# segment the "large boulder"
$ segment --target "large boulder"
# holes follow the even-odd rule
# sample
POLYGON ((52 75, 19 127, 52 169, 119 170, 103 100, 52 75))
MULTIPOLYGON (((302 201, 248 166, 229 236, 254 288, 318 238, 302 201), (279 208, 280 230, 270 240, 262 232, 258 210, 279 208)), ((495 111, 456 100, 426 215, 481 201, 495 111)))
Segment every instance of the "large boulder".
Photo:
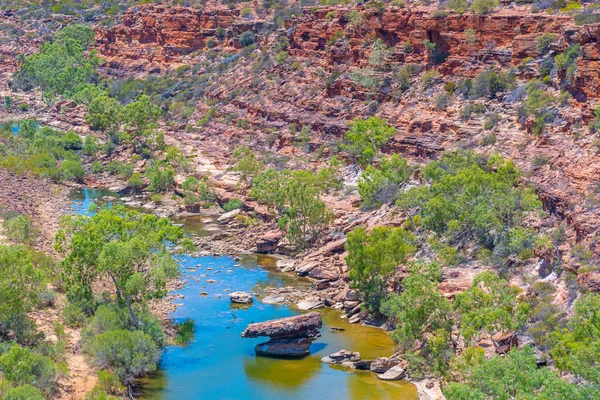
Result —
POLYGON ((225 224, 233 220, 236 216, 240 214, 240 209, 235 209, 233 210, 228 212, 220 216, 217 220, 220 223, 225 224))
POLYGON ((249 304, 253 302, 253 298, 252 293, 239 291, 238 291, 227 294, 230 299, 231 303, 242 304, 249 304))
POLYGON ((393 367, 399 364, 400 360, 394 357, 378 357, 370 363, 370 371, 380 374, 384 373, 393 367))
POLYGON ((266 342, 259 344, 255 347, 255 353, 263 355, 297 357, 307 355, 310 351, 310 343, 319 336, 319 331, 322 326, 322 319, 320 314, 316 312, 312 312, 307 314, 263 322, 250 324, 240 335, 245 338, 254 338, 263 336, 267 336, 271 339, 266 342))
POLYGON ((256 243, 257 249, 257 253, 266 254, 270 253, 274 253, 277 249, 280 240, 282 236, 280 232, 269 232, 259 237, 256 243))
POLYGON ((389 381, 398 380, 402 379, 406 377, 406 373, 404 368, 400 365, 396 365, 388 370, 384 373, 382 374, 378 374, 377 377, 379 379, 389 381))

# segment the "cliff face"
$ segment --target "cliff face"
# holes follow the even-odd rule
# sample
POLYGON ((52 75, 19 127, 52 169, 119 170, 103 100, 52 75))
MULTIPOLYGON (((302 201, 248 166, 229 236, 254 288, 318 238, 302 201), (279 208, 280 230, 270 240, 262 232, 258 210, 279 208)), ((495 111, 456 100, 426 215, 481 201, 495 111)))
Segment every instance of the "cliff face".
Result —
MULTIPOLYGON (((313 150, 339 139, 352 118, 379 115, 396 127, 397 134, 386 149, 388 153, 401 152, 415 163, 424 163, 446 150, 467 147, 486 154, 499 153, 514 160, 523 171, 528 182, 537 188, 547 210, 569 222, 573 239, 588 241, 595 252, 595 237, 599 224, 590 198, 599 182, 600 163, 593 137, 584 131, 600 86, 599 59, 600 24, 576 27, 571 16, 538 14, 506 9, 490 15, 450 15, 438 18, 431 9, 406 10, 392 7, 379 11, 372 8, 322 7, 307 9, 301 15, 288 20, 284 29, 258 33, 266 19, 240 17, 240 12, 219 6, 202 12, 186 8, 146 5, 130 9, 120 26, 98 31, 98 51, 109 60, 107 72, 119 75, 164 71, 184 63, 199 65, 209 63, 207 42, 222 27, 227 34, 223 40, 216 39, 216 49, 222 58, 239 49, 238 35, 247 30, 257 31, 258 49, 267 54, 283 37, 289 41, 288 54, 298 64, 257 61, 259 56, 241 58, 237 64, 218 73, 204 95, 216 105, 216 116, 228 115, 251 125, 253 134, 216 120, 204 125, 202 139, 197 139, 177 128, 169 134, 192 152, 199 148, 210 149, 210 155, 227 154, 241 140, 251 140, 258 151, 275 148, 283 155, 295 154, 288 125, 309 126, 313 132, 310 145, 313 150), (484 116, 461 120, 460 111, 467 101, 458 97, 445 109, 436 109, 433 99, 443 93, 443 83, 474 76, 489 67, 515 68, 521 86, 530 78, 540 78, 537 64, 523 66, 522 61, 528 57, 537 57, 537 38, 545 32, 557 34, 550 47, 557 54, 578 43, 582 48, 573 78, 568 88, 574 98, 565 105, 555 107, 560 117, 544 136, 535 137, 528 131, 532 121, 522 119, 517 111, 518 105, 505 94, 499 98, 482 100, 486 109, 502 117, 493 132, 494 141, 487 143, 491 131, 484 128, 484 116), (406 91, 398 91, 395 72, 408 62, 416 66, 412 87, 406 91), (387 45, 383 68, 372 68, 370 61, 376 37, 387 45), (376 90, 368 90, 353 78, 354 73, 368 70, 382 83, 376 90), (425 70, 438 71, 437 84, 432 88, 423 88, 419 82, 425 70), (436 45, 433 52, 424 44, 426 40, 436 45), (274 141, 266 138, 276 132, 274 141)), ((552 77, 552 91, 556 97, 563 82, 558 73, 552 77)), ((196 114, 201 118, 211 107, 199 101, 196 114)))
POLYGON ((118 70, 132 72, 159 72, 180 63, 190 54, 207 47, 207 40, 211 38, 224 47, 239 47, 237 37, 241 32, 258 29, 263 25, 263 21, 249 21, 240 17, 239 10, 227 8, 221 5, 214 5, 202 11, 184 7, 166 7, 162 5, 149 5, 145 6, 133 7, 124 15, 122 24, 109 29, 103 28, 97 29, 97 48, 99 53, 108 60, 108 72, 120 74, 118 70), (219 28, 224 28, 226 37, 220 40, 216 38, 216 33, 219 28))
MULTIPOLYGON (((577 60, 577 70, 570 88, 579 101, 600 96, 600 23, 576 27, 571 16, 522 13, 518 11, 504 10, 493 15, 456 14, 440 17, 429 9, 411 11, 393 7, 380 11, 372 8, 361 9, 362 17, 357 21, 353 14, 354 8, 323 7, 315 9, 305 9, 303 15, 286 21, 287 33, 291 46, 290 54, 313 59, 317 63, 330 66, 341 62, 361 67, 367 66, 372 49, 371 38, 380 38, 388 46, 396 49, 385 61, 392 66, 404 63, 411 63, 436 68, 441 74, 471 76, 492 65, 516 66, 526 58, 537 56, 537 38, 545 32, 557 33, 559 37, 552 50, 561 51, 574 44, 582 45, 581 57, 577 60), (329 47, 341 33, 347 40, 342 44, 329 47), (432 53, 423 43, 427 40, 436 45, 432 53)), ((238 35, 247 30, 256 31, 266 24, 266 20, 242 18, 239 10, 213 4, 201 11, 183 7, 167 7, 160 5, 148 5, 131 8, 123 17, 123 23, 109 29, 97 29, 97 49, 109 62, 107 72, 119 75, 125 70, 129 72, 159 72, 181 63, 192 53, 207 48, 207 40, 212 37, 213 43, 232 50, 239 48, 238 35), (215 36, 218 28, 224 29, 225 37, 220 39, 215 36)))

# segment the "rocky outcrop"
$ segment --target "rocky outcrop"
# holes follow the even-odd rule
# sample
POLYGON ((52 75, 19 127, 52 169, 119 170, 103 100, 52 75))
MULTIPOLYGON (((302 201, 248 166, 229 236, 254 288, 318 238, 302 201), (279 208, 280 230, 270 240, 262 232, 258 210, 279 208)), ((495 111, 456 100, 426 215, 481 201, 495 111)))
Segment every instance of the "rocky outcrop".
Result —
POLYGON ((316 312, 259 323, 250 324, 240 335, 245 338, 255 338, 264 336, 268 336, 270 340, 264 343, 259 344, 254 348, 257 354, 272 356, 281 356, 298 357, 306 355, 310 353, 310 345, 319 335, 319 331, 322 326, 322 319, 320 314, 316 312))
POLYGON ((230 299, 231 303, 240 304, 250 304, 253 302, 253 298, 252 293, 246 292, 237 291, 229 294, 227 295, 230 299))
POLYGON ((346 350, 341 350, 331 354, 327 356, 322 358, 321 361, 328 364, 335 364, 354 363, 360 360, 360 352, 354 352, 346 350))

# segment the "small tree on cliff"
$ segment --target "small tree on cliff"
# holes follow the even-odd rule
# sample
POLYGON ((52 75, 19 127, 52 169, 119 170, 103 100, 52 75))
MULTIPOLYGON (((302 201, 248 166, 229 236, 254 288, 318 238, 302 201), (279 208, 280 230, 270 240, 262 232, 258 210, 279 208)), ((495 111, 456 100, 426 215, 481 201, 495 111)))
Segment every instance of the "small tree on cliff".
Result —
POLYGON ((347 234, 346 248, 348 255, 345 260, 349 268, 349 275, 355 288, 359 289, 364 297, 364 304, 368 311, 375 314, 379 314, 381 304, 387 297, 387 286, 389 279, 396 273, 396 268, 407 256, 415 251, 415 239, 413 235, 402 228, 376 227, 369 234, 364 228, 360 227, 347 234))
POLYGON ((57 233, 56 249, 66 255, 62 263, 63 271, 63 278, 66 284, 68 297, 71 302, 93 301, 93 286, 95 282, 107 280, 113 284, 118 302, 127 306, 133 322, 137 328, 138 321, 132 307, 132 302, 142 302, 148 299, 161 298, 166 294, 166 284, 169 279, 178 276, 178 266, 166 246, 180 242, 183 236, 181 228, 173 226, 168 219, 126 210, 122 207, 103 208, 92 217, 80 215, 64 221, 61 230, 57 233))
POLYGON ((394 128, 389 126, 386 121, 378 117, 372 117, 365 120, 360 119, 356 119, 349 124, 349 129, 345 135, 345 141, 342 147, 345 150, 361 165, 367 165, 371 163, 373 159, 377 156, 381 148, 385 146, 390 138, 394 136, 396 132, 394 128))

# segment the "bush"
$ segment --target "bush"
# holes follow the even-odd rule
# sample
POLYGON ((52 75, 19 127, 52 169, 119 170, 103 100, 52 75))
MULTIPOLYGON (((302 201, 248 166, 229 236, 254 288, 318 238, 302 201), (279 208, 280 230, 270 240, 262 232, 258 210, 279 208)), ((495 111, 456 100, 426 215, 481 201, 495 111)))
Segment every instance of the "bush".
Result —
POLYGON ((363 295, 363 304, 368 311, 374 314, 379 314, 382 302, 387 298, 387 283, 396 271, 397 265, 404 260, 407 256, 415 251, 415 239, 413 235, 401 228, 381 227, 376 227, 368 234, 364 228, 360 227, 348 233, 346 244, 347 255, 345 260, 349 268, 349 275, 353 287, 358 288, 363 295))
POLYGON ((489 130, 493 129, 500 121, 500 115, 497 113, 490 113, 486 118, 484 122, 484 129, 489 130))
POLYGON ((2 398, 4 400, 45 400, 45 398, 41 391, 37 388, 33 386, 26 384, 27 385, 20 386, 6 390, 2 398))
POLYGON ((81 181, 85 175, 85 171, 82 164, 79 160, 65 160, 61 166, 61 174, 64 179, 74 181, 81 181))
POLYGON ((536 49, 540 55, 540 56, 544 56, 548 53, 550 45, 553 42, 557 39, 557 35, 554 33, 544 33, 536 39, 537 42, 536 49))
POLYGON ((84 312, 81 307, 76 304, 69 304, 62 311, 63 315, 63 319, 66 325, 72 328, 79 328, 83 326, 86 316, 84 312))
POLYGON ((112 175, 118 175, 122 179, 128 179, 132 174, 134 170, 134 166, 129 163, 125 163, 118 161, 110 161, 106 166, 106 170, 112 175))
POLYGON ((363 207, 367 209, 375 207, 379 207, 383 204, 396 202, 398 192, 410 175, 411 170, 407 165, 406 160, 395 153, 391 158, 386 158, 382 159, 379 169, 368 165, 358 182, 358 191, 362 198, 363 202, 363 207))
POLYGON ((349 129, 345 135, 345 141, 342 147, 345 150, 357 161, 363 165, 370 164, 381 148, 385 146, 390 138, 394 136, 396 132, 394 127, 390 127, 386 121, 378 117, 371 117, 367 119, 355 119, 349 125, 349 129))
POLYGON ((148 190, 152 192, 166 192, 170 190, 174 185, 174 179, 175 173, 172 167, 164 165, 160 163, 156 163, 146 171, 146 175, 150 182, 148 190))
MULTIPOLYGON (((30 350, 13 344, 8 352, 6 352, 0 356, 0 368, 4 380, 8 381, 13 387, 17 387, 25 385, 31 385, 46 395, 50 395, 56 387, 57 382, 56 371, 54 364, 50 358, 34 353, 30 350)), ((25 393, 38 393, 28 388, 23 388, 12 393, 15 395, 25 393)))
POLYGON ((124 385, 130 386, 135 383, 135 379, 156 371, 158 361, 160 360, 161 351, 152 340, 150 336, 140 331, 114 330, 93 337, 86 341, 85 346, 85 351, 91 356, 94 363, 99 369, 108 369, 116 374, 124 385))
POLYGON ((497 251, 499 256, 505 256, 504 251, 510 247, 511 236, 517 232, 513 230, 520 228, 524 217, 528 212, 540 209, 541 203, 533 191, 518 186, 520 173, 512 161, 506 161, 497 156, 487 159, 470 152, 445 153, 440 162, 432 162, 422 169, 422 176, 430 185, 411 189, 400 195, 399 205, 418 210, 425 227, 449 239, 459 238, 463 240, 467 237, 476 238, 489 249, 497 251))
POLYGON ((6 230, 6 234, 8 238, 12 241, 16 243, 25 243, 31 241, 35 236, 35 230, 32 224, 31 218, 29 216, 20 215, 10 218, 4 221, 4 227, 6 230))
POLYGON ((136 172, 131 175, 129 179, 128 178, 127 186, 134 191, 138 191, 142 190, 145 186, 145 182, 143 181, 142 174, 138 172, 136 172))
POLYGON ((87 135, 84 140, 83 144, 83 148, 82 150, 85 155, 89 156, 93 156, 98 152, 100 148, 97 142, 96 138, 90 135, 87 135))
POLYGON ((490 98, 495 98, 497 94, 514 88, 516 83, 516 79, 515 75, 512 71, 506 72, 497 72, 493 70, 488 70, 481 73, 477 76, 469 93, 472 99, 477 99, 486 96, 490 98))
POLYGON ((90 168, 90 172, 94 174, 101 173, 104 169, 104 165, 99 161, 95 161, 91 163, 90 168))
POLYGON ((241 200, 237 199, 230 199, 223 205, 223 209, 228 212, 233 210, 242 208, 244 204, 241 200))
POLYGON ((476 13, 481 14, 487 14, 491 12, 500 5, 498 0, 476 0, 470 5, 470 10, 476 13))
POLYGON ((186 319, 183 323, 178 325, 178 331, 176 336, 174 342, 179 345, 186 345, 190 343, 194 336, 195 327, 194 326, 194 321, 191 319, 186 319))
POLYGON ((239 37, 239 41, 242 46, 245 47, 249 46, 255 43, 255 37, 253 32, 251 31, 244 31, 239 37))

